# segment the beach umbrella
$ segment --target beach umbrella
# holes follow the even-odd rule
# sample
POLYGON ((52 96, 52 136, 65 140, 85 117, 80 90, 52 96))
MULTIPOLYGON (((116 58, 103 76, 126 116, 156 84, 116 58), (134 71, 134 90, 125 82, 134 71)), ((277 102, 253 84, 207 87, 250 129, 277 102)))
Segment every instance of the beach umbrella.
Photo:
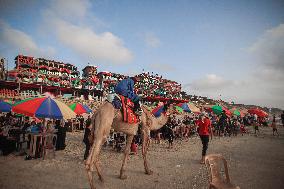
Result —
POLYGON ((218 105, 215 105, 211 107, 212 111, 216 114, 218 115, 222 113, 223 112, 223 108, 222 107, 218 105))
POLYGON ((69 106, 75 113, 79 115, 85 113, 90 113, 93 111, 86 105, 85 105, 78 103, 74 103, 69 106))
POLYGON ((196 113, 201 113, 201 110, 192 103, 188 103, 188 106, 191 111, 191 112, 196 113))
POLYGON ((260 109, 256 108, 251 108, 253 109, 249 109, 248 112, 248 113, 253 114, 255 114, 260 117, 267 117, 268 115, 266 112, 260 109))
POLYGON ((207 111, 212 112, 212 107, 215 105, 211 105, 207 104, 206 105, 202 105, 202 108, 207 111))
POLYGON ((241 115, 240 111, 236 109, 235 111, 234 109, 233 113, 232 111, 233 115, 240 116, 241 116, 241 115))
POLYGON ((184 110, 182 110, 184 109, 179 106, 175 106, 175 108, 178 112, 179 113, 183 113, 184 110))
POLYGON ((214 107, 213 105, 211 109, 215 114, 220 115, 224 110, 227 116, 231 116, 232 114, 226 107, 218 105, 214 105, 214 107))
POLYGON ((230 110, 233 115, 237 116, 244 117, 244 115, 241 111, 236 108, 233 108, 230 110))
POLYGON ((1 100, 0 101, 0 112, 10 112, 11 111, 11 107, 13 107, 8 103, 1 100))
POLYGON ((166 112, 164 110, 164 105, 160 105, 162 106, 158 106, 152 110, 152 114, 156 117, 159 117, 161 114, 162 113, 166 112))
POLYGON ((19 102, 19 103, 12 107, 12 111, 16 113, 22 114, 27 116, 41 118, 62 119, 71 119, 76 117, 76 113, 71 110, 67 105, 62 102, 55 99, 51 99, 50 97, 38 97, 40 98, 35 98, 19 102))
POLYGON ((245 108, 240 108, 239 110, 241 114, 245 115, 248 114, 248 110, 245 108))
POLYGON ((187 103, 179 103, 177 106, 181 108, 182 108, 183 111, 188 112, 190 113, 191 111, 187 103))

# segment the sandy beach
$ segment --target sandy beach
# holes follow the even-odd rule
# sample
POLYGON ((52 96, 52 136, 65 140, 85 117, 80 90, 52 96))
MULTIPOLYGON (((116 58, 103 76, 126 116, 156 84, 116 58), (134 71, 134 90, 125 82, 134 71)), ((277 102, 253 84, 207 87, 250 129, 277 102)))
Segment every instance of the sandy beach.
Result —
MULTIPOLYGON (((161 144, 155 144, 153 141, 150 147, 148 156, 150 167, 154 171, 153 175, 148 175, 144 174, 143 161, 140 150, 138 155, 131 155, 128 163, 127 170, 128 180, 120 180, 118 177, 123 155, 108 147, 103 148, 101 156, 101 166, 105 177, 105 182, 101 184, 95 172, 95 183, 97 188, 128 189, 154 189, 177 188, 181 189, 186 188, 208 188, 208 180, 207 171, 204 165, 199 164, 201 149, 202 146, 199 137, 192 137, 188 140, 176 140, 175 145, 173 149, 168 149, 165 141, 161 144)), ((209 144, 208 154, 215 153, 220 153, 227 159, 229 166, 229 172, 233 183, 244 189, 280 189, 284 188, 284 128, 278 125, 279 137, 273 136, 271 127, 260 128, 260 135, 247 134, 243 136, 239 135, 236 137, 214 137, 209 144)), ((85 189, 89 187, 83 161, 84 146, 82 142, 83 132, 67 133, 67 148, 63 151, 57 151, 55 159, 51 159, 43 160, 39 159, 31 160, 24 160, 24 156, 10 155, 6 157, 0 156, 0 188, 7 189, 36 189, 40 188, 45 189, 85 189)))

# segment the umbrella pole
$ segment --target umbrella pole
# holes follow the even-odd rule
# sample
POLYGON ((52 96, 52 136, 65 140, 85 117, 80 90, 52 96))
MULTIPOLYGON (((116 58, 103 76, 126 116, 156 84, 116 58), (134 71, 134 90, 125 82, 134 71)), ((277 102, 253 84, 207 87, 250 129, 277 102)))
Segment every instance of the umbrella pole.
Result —
POLYGON ((47 128, 46 127, 46 123, 47 123, 45 118, 43 118, 43 133, 45 133, 47 128))

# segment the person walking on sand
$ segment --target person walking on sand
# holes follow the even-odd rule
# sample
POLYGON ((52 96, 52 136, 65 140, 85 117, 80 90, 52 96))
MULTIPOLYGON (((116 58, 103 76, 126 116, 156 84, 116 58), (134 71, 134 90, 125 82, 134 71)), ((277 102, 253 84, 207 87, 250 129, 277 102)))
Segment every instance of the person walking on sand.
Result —
POLYGON ((282 125, 284 128, 284 110, 281 115, 282 125))
POLYGON ((273 119, 271 126, 273 130, 273 136, 275 136, 275 131, 278 137, 279 135, 279 134, 277 130, 276 123, 276 117, 274 114, 273 119))
POLYGON ((197 120, 198 132, 203 146, 202 151, 202 155, 200 163, 203 164, 205 163, 205 160, 206 152, 208 148, 209 138, 209 134, 211 137, 211 141, 212 139, 212 133, 211 126, 211 122, 209 118, 209 117, 202 113, 200 116, 199 120, 197 120))
POLYGON ((89 139, 89 137, 91 133, 91 125, 90 123, 86 123, 86 125, 84 135, 83 142, 84 142, 86 147, 85 150, 84 156, 84 160, 86 160, 89 155, 89 153, 91 145, 89 139))

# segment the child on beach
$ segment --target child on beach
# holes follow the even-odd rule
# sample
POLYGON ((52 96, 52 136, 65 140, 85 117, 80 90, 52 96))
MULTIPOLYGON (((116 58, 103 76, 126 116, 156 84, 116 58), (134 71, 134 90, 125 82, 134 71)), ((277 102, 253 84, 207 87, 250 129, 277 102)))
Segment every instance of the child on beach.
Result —
POLYGON ((244 133, 247 133, 247 129, 246 131, 244 124, 241 124, 240 127, 241 135, 243 136, 244 133))
POLYGON ((135 138, 134 138, 131 144, 131 154, 136 155, 137 155, 138 149, 138 144, 137 146, 136 142, 135 138))
POLYGON ((256 137, 258 132, 259 135, 259 125, 260 125, 258 121, 254 121, 253 125, 254 123, 254 129, 256 137))

